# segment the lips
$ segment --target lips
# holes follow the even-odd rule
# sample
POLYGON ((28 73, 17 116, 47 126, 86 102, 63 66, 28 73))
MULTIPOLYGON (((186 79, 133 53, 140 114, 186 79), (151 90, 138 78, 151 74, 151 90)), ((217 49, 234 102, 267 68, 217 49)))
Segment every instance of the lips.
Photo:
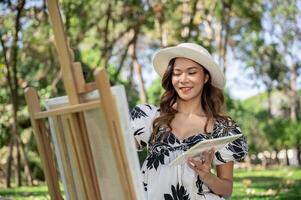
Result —
POLYGON ((183 92, 188 92, 193 88, 191 87, 182 87, 179 89, 183 92))

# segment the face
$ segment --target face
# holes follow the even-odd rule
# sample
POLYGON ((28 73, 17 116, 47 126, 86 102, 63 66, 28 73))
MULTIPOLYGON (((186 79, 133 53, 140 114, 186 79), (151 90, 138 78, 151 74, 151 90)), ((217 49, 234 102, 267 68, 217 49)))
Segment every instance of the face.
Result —
POLYGON ((187 101, 192 100, 197 98, 200 99, 202 94, 204 84, 208 81, 209 77, 205 72, 205 71, 201 65, 189 59, 185 58, 176 58, 173 69, 172 78, 172 83, 180 99, 187 101))

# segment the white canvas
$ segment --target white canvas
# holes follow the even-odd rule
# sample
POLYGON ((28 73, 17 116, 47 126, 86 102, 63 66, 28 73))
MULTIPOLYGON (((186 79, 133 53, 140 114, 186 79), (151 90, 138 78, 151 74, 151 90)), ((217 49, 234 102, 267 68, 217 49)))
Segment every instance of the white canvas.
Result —
MULTIPOLYGON (((114 159, 113 149, 110 145, 109 133, 104 120, 104 114, 102 108, 98 108, 90 110, 84 112, 88 135, 96 170, 98 183, 101 189, 103 198, 108 200, 123 199, 121 189, 121 185, 118 181, 116 163, 114 159)), ((140 167, 135 145, 134 139, 131 133, 128 105, 124 88, 123 86, 114 86, 110 88, 115 99, 120 122, 125 149, 119 151, 124 151, 126 152, 129 168, 134 185, 135 191, 137 198, 143 200, 144 198, 144 191, 140 175, 140 167)), ((61 133, 56 133, 53 127, 51 129, 51 133, 54 144, 56 156, 58 161, 59 169, 60 173, 61 173, 65 191, 69 188, 67 186, 68 181, 64 180, 64 170, 61 157, 61 148, 57 143, 57 134, 63 134, 61 133)), ((68 104, 68 97, 57 97, 59 98, 48 99, 46 102, 46 106, 48 110, 60 107, 68 104)), ((93 100, 98 99, 99 95, 98 91, 93 91, 83 97, 86 102, 93 100)), ((50 117, 50 127, 53 126, 53 121, 50 117)), ((65 193, 68 200, 68 192, 65 193)), ((78 185, 76 191, 80 190, 78 185)), ((68 155, 72 158, 72 155, 68 155)), ((75 178, 76 174, 74 174, 75 178)))

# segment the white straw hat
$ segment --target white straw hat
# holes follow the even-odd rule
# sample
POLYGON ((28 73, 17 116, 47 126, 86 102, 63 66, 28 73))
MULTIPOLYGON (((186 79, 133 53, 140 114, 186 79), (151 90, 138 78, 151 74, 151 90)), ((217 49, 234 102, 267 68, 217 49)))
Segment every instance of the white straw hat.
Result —
POLYGON ((210 74, 211 78, 211 84, 214 86, 223 90, 225 83, 225 78, 223 73, 219 67, 219 65, 215 62, 210 54, 206 49, 199 45, 192 43, 182 43, 178 45, 173 47, 168 47, 160 50, 155 53, 152 60, 153 65, 156 72, 157 72, 162 78, 166 70, 171 59, 178 57, 182 57, 190 59, 200 64, 207 69, 210 74))

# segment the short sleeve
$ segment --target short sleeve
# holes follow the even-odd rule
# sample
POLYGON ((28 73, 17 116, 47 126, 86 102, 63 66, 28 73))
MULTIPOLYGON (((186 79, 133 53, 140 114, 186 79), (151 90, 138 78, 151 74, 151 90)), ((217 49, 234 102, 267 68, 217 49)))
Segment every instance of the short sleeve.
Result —
POLYGON ((144 104, 140 104, 136 106, 130 111, 131 118, 130 116, 130 123, 133 134, 139 145, 138 150, 142 149, 142 148, 147 146, 149 140, 152 132, 152 125, 154 120, 158 115, 159 117, 159 112, 158 107, 154 106, 155 105, 144 104))
MULTIPOLYGON (((239 138, 228 144, 224 147, 215 153, 215 156, 213 162, 214 165, 219 165, 232 161, 240 161, 244 159, 248 152, 248 145, 245 136, 243 136, 239 138)), ((219 136, 229 136, 238 134, 242 134, 241 129, 237 123, 232 120, 231 120, 227 123, 223 123, 222 127, 219 131, 219 136)))

